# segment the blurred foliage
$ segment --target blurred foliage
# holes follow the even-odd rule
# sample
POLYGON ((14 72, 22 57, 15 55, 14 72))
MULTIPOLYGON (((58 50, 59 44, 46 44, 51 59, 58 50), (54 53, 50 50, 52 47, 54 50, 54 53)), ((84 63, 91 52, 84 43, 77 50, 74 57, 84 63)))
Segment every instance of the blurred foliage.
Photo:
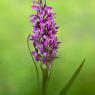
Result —
MULTIPOLYGON (((69 92, 68 95, 95 95, 95 0, 47 0, 48 5, 52 6, 54 7, 54 11, 57 15, 56 19, 57 23, 60 27, 58 35, 59 39, 63 42, 60 47, 58 56, 60 57, 55 61, 52 73, 52 77, 48 89, 49 92, 48 95, 57 95, 62 87, 64 86, 73 74, 83 59, 86 58, 86 61, 81 73, 72 87, 69 92)), ((32 0, 0 0, 0 95, 38 95, 39 91, 39 89, 37 86, 37 80, 34 66, 29 54, 27 47, 27 45, 26 40, 29 33, 32 32, 32 25, 29 20, 30 20, 29 17, 33 12, 31 8, 32 4, 32 0)), ((41 76, 41 71, 40 74, 41 76)))

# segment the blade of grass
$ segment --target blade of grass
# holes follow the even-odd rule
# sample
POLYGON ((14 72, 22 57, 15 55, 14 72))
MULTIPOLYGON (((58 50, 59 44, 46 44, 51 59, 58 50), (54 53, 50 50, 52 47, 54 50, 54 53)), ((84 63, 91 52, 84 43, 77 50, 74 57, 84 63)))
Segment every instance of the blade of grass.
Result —
POLYGON ((72 77, 66 85, 61 91, 59 94, 60 95, 67 95, 67 94, 69 90, 72 86, 72 85, 79 74, 82 68, 85 61, 85 59, 84 59, 81 64, 76 71, 72 77))
POLYGON ((29 45, 29 41, 30 33, 27 39, 27 44, 29 52, 33 61, 36 71, 38 81, 39 83, 39 74, 37 66, 33 56, 31 52, 31 50, 29 45))

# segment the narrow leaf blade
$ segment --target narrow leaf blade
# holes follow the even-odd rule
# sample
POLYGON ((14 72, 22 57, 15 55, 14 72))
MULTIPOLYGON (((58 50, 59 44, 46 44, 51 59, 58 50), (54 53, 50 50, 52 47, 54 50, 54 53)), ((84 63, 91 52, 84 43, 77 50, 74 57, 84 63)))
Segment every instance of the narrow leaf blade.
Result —
POLYGON ((81 64, 76 71, 72 77, 66 85, 61 91, 59 94, 60 95, 67 95, 67 94, 69 90, 72 86, 72 85, 76 79, 80 72, 82 68, 85 61, 85 59, 84 59, 81 64))
POLYGON ((29 41, 30 33, 27 39, 27 43, 28 49, 30 54, 35 67, 37 76, 38 81, 39 83, 39 74, 37 66, 34 58, 31 52, 31 50, 29 45, 29 41))

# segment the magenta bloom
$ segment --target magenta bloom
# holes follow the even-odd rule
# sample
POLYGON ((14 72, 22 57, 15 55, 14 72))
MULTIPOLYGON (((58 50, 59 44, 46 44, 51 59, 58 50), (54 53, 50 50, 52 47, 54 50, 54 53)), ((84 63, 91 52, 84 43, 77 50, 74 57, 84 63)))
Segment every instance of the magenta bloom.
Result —
POLYGON ((59 28, 56 24, 55 19, 54 21, 55 15, 55 13, 52 13, 52 9, 53 9, 52 7, 48 6, 45 4, 34 2, 34 6, 32 6, 33 10, 36 10, 37 12, 37 13, 31 16, 31 21, 33 24, 34 29, 33 30, 33 35, 30 36, 30 40, 34 42, 33 43, 35 49, 32 53, 36 60, 37 61, 41 61, 45 64, 47 64, 53 62, 53 61, 56 57, 57 56, 57 52, 60 42, 59 42, 57 37, 56 35, 58 31, 58 27, 59 28))

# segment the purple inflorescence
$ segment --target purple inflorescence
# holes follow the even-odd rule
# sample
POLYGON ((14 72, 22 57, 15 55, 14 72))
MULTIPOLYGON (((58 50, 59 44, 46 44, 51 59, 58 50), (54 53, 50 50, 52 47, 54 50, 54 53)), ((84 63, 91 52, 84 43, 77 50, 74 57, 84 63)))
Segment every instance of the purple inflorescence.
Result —
POLYGON ((36 10, 37 12, 37 13, 31 16, 31 21, 33 24, 33 35, 30 36, 30 40, 34 41, 33 42, 33 45, 35 49, 32 53, 36 60, 37 61, 41 61, 45 64, 47 64, 53 62, 53 61, 56 57, 57 56, 57 52, 60 42, 59 42, 57 37, 56 35, 58 31, 58 27, 59 28, 56 24, 55 19, 54 21, 55 15, 55 13, 52 13, 52 9, 53 9, 52 7, 48 6, 45 4, 34 2, 34 4, 36 5, 32 6, 33 10, 36 10))

